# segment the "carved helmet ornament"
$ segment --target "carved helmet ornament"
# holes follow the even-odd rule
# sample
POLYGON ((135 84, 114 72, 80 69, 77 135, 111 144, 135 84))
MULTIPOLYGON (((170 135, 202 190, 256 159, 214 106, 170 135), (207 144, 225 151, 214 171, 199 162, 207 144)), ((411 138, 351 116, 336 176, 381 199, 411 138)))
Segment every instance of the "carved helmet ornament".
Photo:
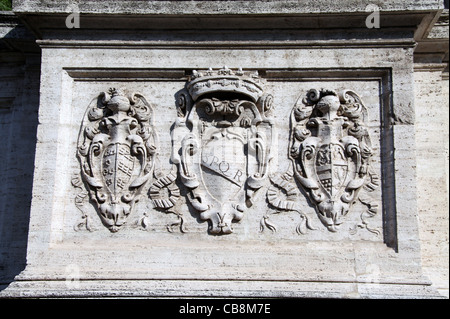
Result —
POLYGON ((209 221, 209 233, 214 234, 228 234, 233 232, 232 222, 238 222, 243 218, 247 207, 251 206, 255 190, 261 188, 268 175, 268 165, 271 158, 270 151, 272 143, 272 121, 266 117, 272 105, 272 96, 264 93, 264 81, 259 77, 257 72, 245 72, 240 69, 234 71, 225 67, 219 70, 194 71, 184 90, 179 93, 177 102, 178 117, 172 132, 173 149, 172 159, 178 166, 178 173, 182 182, 188 188, 188 198, 192 206, 200 215, 200 219, 209 221))
POLYGON ((295 176, 300 183, 307 192, 311 200, 315 205, 318 216, 321 221, 330 231, 335 232, 343 221, 343 217, 347 214, 358 197, 358 193, 363 186, 370 182, 368 171, 369 164, 372 153, 370 138, 367 127, 368 120, 367 110, 359 96, 354 91, 346 90, 339 94, 333 91, 323 90, 310 90, 303 99, 299 99, 294 108, 291 115, 290 157, 293 163, 295 176))
POLYGON ((118 231, 125 223, 139 197, 142 188, 152 176, 155 159, 157 137, 153 129, 153 108, 140 93, 127 94, 121 90, 111 89, 107 92, 101 93, 89 106, 83 121, 78 140, 78 156, 81 166, 81 176, 90 194, 91 199, 96 205, 97 211, 104 225, 112 232, 118 231))

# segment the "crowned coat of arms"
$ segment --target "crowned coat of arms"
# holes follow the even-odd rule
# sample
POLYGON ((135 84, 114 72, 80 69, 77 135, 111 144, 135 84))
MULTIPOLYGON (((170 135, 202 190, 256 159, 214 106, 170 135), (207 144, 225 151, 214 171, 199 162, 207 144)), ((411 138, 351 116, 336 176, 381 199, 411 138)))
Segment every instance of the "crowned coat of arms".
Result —
POLYGON ((247 207, 251 206, 254 194, 268 177, 268 165, 271 158, 270 151, 272 143, 272 121, 266 117, 272 105, 272 96, 264 93, 264 82, 256 72, 245 72, 240 69, 234 71, 225 67, 219 70, 194 71, 187 84, 186 89, 177 96, 178 117, 172 132, 173 149, 172 161, 177 164, 179 177, 188 190, 188 199, 193 208, 198 212, 201 219, 209 221, 209 233, 214 234, 228 234, 233 232, 232 223, 240 221, 243 217, 247 207))

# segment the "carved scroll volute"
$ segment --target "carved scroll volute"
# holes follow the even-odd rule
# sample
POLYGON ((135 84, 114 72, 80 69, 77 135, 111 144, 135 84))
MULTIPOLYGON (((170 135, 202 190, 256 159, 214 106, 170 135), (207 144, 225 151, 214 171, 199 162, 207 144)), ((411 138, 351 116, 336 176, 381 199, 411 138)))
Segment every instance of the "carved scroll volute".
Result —
POLYGON ((347 215, 357 197, 359 191, 368 181, 368 167, 372 152, 369 134, 367 128, 367 111, 360 98, 354 91, 346 90, 339 94, 333 91, 325 90, 310 90, 303 99, 299 100, 293 109, 291 116, 290 157, 293 163, 295 176, 306 191, 314 204, 319 218, 330 231, 335 232, 343 221, 343 217, 347 215))
POLYGON ((271 108, 272 100, 270 95, 264 94, 263 81, 255 72, 233 71, 225 67, 215 72, 211 69, 201 72, 194 71, 187 85, 187 89, 178 94, 178 118, 172 133, 173 148, 172 159, 178 166, 178 173, 182 182, 189 189, 188 198, 193 208, 198 212, 201 219, 209 221, 209 233, 214 234, 228 234, 233 231, 232 222, 240 221, 244 216, 246 208, 251 205, 255 191, 261 188, 268 175, 268 166, 271 156, 269 151, 272 143, 272 122, 267 117, 271 108))
POLYGON ((142 189, 152 176, 157 145, 157 137, 153 128, 153 109, 144 97, 138 93, 127 94, 122 90, 111 89, 107 92, 101 93, 89 106, 83 121, 78 140, 78 150, 77 154, 81 165, 81 176, 90 194, 91 200, 95 203, 97 211, 104 225, 112 232, 118 231, 125 223, 139 197, 142 189))

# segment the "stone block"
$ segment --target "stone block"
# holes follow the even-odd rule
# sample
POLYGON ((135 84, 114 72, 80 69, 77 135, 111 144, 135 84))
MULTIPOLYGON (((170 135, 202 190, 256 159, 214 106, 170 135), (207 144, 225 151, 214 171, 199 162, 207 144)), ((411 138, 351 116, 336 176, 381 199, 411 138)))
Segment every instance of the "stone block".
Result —
POLYGON ((416 153, 428 139, 415 139, 424 115, 415 111, 422 101, 415 100, 414 81, 423 81, 413 74, 414 35, 418 26, 442 6, 436 1, 377 1, 385 11, 386 29, 366 32, 367 3, 349 0, 338 5, 325 0, 304 5, 291 1, 235 1, 229 2, 119 1, 109 4, 78 1, 82 27, 74 33, 63 24, 69 10, 65 1, 15 1, 15 12, 40 34, 38 42, 42 51, 40 93, 34 176, 25 268, 6 289, 0 292, 0 297, 313 297, 342 298, 439 298, 439 294, 422 272, 422 261, 430 263, 436 248, 425 249, 428 259, 421 257, 418 213, 421 203, 417 167, 425 163, 416 153), (325 35, 323 25, 336 26, 340 18, 346 31, 334 29, 325 35), (317 20, 309 30, 302 18, 317 20), (116 21, 116 30, 98 32, 116 21), (218 33, 217 22, 224 23, 225 33, 218 33), (261 29, 264 25, 274 28, 270 33, 261 29))

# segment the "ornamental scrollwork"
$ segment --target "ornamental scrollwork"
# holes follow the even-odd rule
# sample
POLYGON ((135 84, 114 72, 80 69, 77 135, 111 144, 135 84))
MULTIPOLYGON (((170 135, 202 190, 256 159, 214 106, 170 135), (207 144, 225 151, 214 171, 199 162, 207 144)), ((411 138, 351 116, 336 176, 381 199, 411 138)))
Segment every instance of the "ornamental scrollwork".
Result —
POLYGON ((186 90, 179 92, 177 99, 178 117, 172 131, 172 161, 178 165, 178 174, 181 181, 188 190, 188 200, 201 219, 209 222, 209 233, 219 235, 233 233, 232 222, 238 222, 243 218, 246 211, 253 203, 255 192, 261 188, 269 175, 269 162, 271 158, 272 132, 273 122, 268 118, 272 104, 272 96, 264 92, 264 80, 255 72, 233 70, 226 67, 216 70, 194 71, 186 86, 186 90))
MULTIPOLYGON (((368 112, 363 102, 358 94, 350 90, 345 90, 339 94, 331 90, 313 90, 307 92, 306 96, 297 102, 291 113, 291 131, 289 156, 292 162, 295 177, 304 189, 315 206, 318 217, 330 232, 336 232, 353 205, 358 199, 369 208, 365 216, 373 217, 377 208, 358 196, 361 189, 372 190, 376 187, 376 178, 370 168, 370 163, 373 153, 371 141, 368 129, 368 112)), ((364 227, 369 230, 366 220, 362 219, 364 227)))
MULTIPOLYGON (((153 108, 143 95, 139 93, 128 93, 124 90, 114 88, 102 93, 90 103, 83 119, 78 140, 77 154, 81 167, 81 178, 103 224, 112 232, 117 232, 126 222, 141 194, 142 189, 151 178, 153 173, 157 148, 157 136, 153 127, 153 108)), ((75 186, 81 187, 80 181, 75 186)))

